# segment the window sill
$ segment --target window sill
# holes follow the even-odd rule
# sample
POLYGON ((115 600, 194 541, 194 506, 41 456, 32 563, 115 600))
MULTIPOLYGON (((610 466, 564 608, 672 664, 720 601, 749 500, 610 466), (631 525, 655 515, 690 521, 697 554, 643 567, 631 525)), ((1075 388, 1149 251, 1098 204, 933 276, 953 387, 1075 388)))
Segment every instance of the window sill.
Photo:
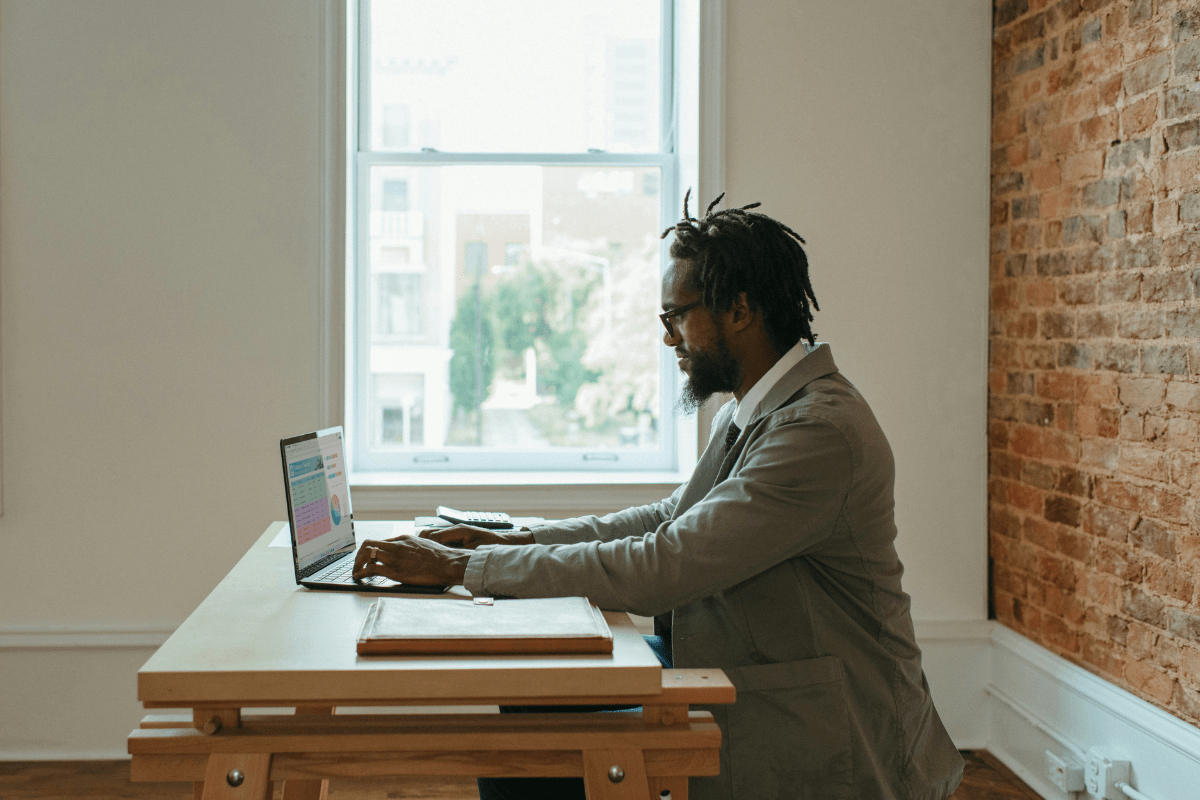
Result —
POLYGON ((657 502, 667 497, 690 476, 689 472, 601 472, 581 473, 543 472, 351 473, 350 478, 355 516, 362 519, 407 518, 433 514, 437 504, 472 510, 503 511, 516 516, 534 516, 554 518, 607 513, 632 506, 657 502))

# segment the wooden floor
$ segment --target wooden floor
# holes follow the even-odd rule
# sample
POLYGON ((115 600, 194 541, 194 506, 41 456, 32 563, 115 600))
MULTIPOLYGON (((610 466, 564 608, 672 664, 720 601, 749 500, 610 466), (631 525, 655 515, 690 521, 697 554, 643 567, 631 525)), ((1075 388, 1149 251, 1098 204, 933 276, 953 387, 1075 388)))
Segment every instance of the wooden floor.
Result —
MULTIPOLYGON (((0 762, 0 800, 25 800, 29 798, 118 798, 192 800, 191 784, 134 784, 129 781, 129 765, 127 761, 89 761, 85 762, 0 762)), ((343 779, 330 781, 329 800, 476 800, 478 796, 473 780, 443 779, 412 779, 401 781, 343 779)), ((963 781, 952 800, 1040 800, 1038 796, 987 752, 971 751, 963 754, 967 762, 963 781)), ((276 797, 281 797, 281 787, 276 788, 276 797)))

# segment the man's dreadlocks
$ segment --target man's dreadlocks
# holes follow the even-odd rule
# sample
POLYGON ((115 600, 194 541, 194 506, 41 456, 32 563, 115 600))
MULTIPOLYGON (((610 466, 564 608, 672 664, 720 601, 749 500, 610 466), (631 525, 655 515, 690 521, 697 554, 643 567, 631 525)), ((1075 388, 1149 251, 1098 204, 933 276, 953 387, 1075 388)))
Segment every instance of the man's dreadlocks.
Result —
POLYGON ((746 292, 751 310, 761 310, 768 337, 780 354, 785 353, 802 338, 812 345, 816 337, 809 324, 814 318, 811 309, 820 310, 809 279, 803 239, 788 227, 764 214, 750 211, 762 204, 757 202, 742 207, 713 212, 723 193, 710 204, 701 219, 691 217, 688 210, 689 190, 684 200, 683 220, 663 232, 661 239, 674 231, 677 237, 669 249, 673 260, 690 262, 690 280, 707 309, 720 312, 729 310, 740 292, 746 292))

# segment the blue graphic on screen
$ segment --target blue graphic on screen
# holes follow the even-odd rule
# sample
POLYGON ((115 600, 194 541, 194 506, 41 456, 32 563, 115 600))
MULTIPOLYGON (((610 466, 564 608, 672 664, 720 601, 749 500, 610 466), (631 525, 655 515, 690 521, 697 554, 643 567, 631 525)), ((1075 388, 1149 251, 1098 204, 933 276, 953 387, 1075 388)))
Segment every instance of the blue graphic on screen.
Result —
POLYGON ((289 477, 294 478, 312 472, 324 469, 323 457, 318 455, 310 458, 296 461, 289 464, 289 477))

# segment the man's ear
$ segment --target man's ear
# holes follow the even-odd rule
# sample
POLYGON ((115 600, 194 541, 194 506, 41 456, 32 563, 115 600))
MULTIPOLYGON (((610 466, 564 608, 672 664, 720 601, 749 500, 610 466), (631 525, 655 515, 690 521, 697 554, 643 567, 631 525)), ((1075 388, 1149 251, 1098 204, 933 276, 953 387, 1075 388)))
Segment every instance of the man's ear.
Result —
POLYGON ((731 313, 730 322, 733 330, 738 331, 742 330, 749 326, 757 316, 757 313, 751 309, 746 292, 740 292, 733 301, 730 311, 731 313))

